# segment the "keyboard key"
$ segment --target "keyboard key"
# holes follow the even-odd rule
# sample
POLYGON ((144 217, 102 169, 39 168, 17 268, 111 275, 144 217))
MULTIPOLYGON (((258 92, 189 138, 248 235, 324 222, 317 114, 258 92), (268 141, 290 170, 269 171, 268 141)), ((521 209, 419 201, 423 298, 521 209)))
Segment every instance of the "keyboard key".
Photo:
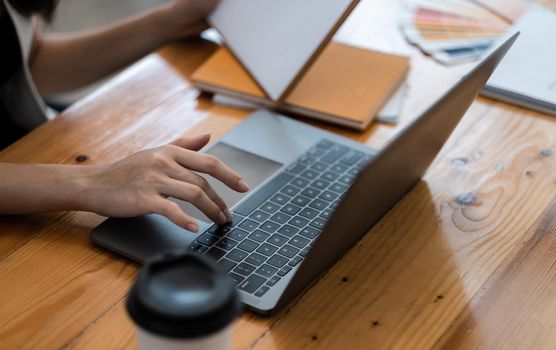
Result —
POLYGON ((364 154, 362 152, 351 150, 339 161, 342 163, 348 165, 354 165, 360 161, 363 157, 364 154))
POLYGON ((318 162, 311 165, 311 169, 320 173, 321 173, 327 169, 328 167, 328 165, 324 163, 320 162, 318 162))
POLYGON ((207 251, 206 255, 213 258, 213 259, 218 260, 224 256, 227 252, 221 249, 214 247, 207 251))
POLYGON ((270 217, 270 215, 259 210, 258 210, 248 217, 258 222, 262 222, 266 220, 270 217))
POLYGON ((281 190, 281 194, 282 193, 288 196, 292 197, 296 195, 300 192, 300 189, 290 185, 288 185, 281 190))
POLYGON ((285 244, 288 240, 288 238, 282 235, 278 234, 273 234, 267 241, 267 242, 279 247, 285 244))
POLYGON ((231 230, 231 227, 229 226, 215 225, 208 230, 206 231, 209 233, 216 236, 221 237, 231 230))
POLYGON ((300 263, 303 259, 304 258, 298 255, 299 256, 296 256, 290 260, 288 261, 288 265, 293 266, 295 266, 300 263))
POLYGON ((291 197, 278 193, 270 199, 273 202, 277 204, 282 205, 286 204, 291 198, 291 197))
POLYGON ((286 168, 286 171, 293 174, 298 174, 302 172, 306 169, 306 166, 303 165, 298 163, 294 163, 292 164, 286 168))
POLYGON ((348 149, 348 148, 343 146, 337 145, 335 145, 322 159, 323 162, 329 163, 333 163, 340 158, 345 155, 345 154, 348 149))
POLYGON ((256 267, 246 263, 243 262, 238 265, 237 266, 233 271, 234 272, 240 275, 247 276, 254 272, 256 268, 256 267))
POLYGON ((309 243, 309 239, 303 237, 299 235, 297 235, 291 239, 288 243, 295 247, 302 249, 303 248, 309 243))
POLYGON ((337 180, 340 175, 336 173, 330 171, 325 173, 320 177, 324 180, 327 181, 332 182, 336 180, 337 180))
POLYGON ((311 200, 310 198, 300 195, 298 196, 296 196, 292 201, 292 203, 302 207, 306 206, 311 200))
POLYGON ((248 256, 245 260, 245 262, 255 266, 259 266, 263 264, 266 260, 266 257, 261 255, 257 253, 252 253, 252 254, 248 256))
POLYGON ((240 241, 242 240, 249 235, 249 233, 241 229, 234 229, 226 236, 235 240, 240 241))
POLYGON ((237 264, 237 263, 225 258, 221 258, 217 263, 224 272, 225 273, 227 273, 234 268, 237 264))
POLYGON ((208 234, 210 233, 205 233, 196 239, 196 241, 206 246, 210 246, 216 243, 216 242, 221 238, 214 235, 208 234))
POLYGON ((319 141, 317 145, 315 146, 320 147, 325 149, 329 149, 332 148, 335 144, 335 143, 329 140, 324 139, 320 141, 319 141))
POLYGON ((325 190, 330 184, 330 182, 329 182, 322 180, 319 179, 315 181, 310 185, 320 190, 325 190))
POLYGON ((252 232, 253 231, 257 228, 259 224, 257 222, 247 219, 244 220, 244 221, 240 223, 238 227, 248 232, 252 232))
POLYGON ((265 242, 267 238, 271 235, 267 233, 260 230, 256 230, 248 237, 259 243, 265 242))
POLYGON ((267 264, 264 264, 258 268, 255 272, 256 273, 264 277, 270 278, 271 277, 277 272, 278 272, 278 269, 267 264))
POLYGON ((324 220, 320 218, 316 218, 309 224, 312 226, 320 230, 323 230, 327 222, 324 220))
POLYGON ((275 177, 255 192, 237 207, 234 211, 241 215, 246 216, 250 214, 258 207, 263 203, 271 196, 273 195, 281 188, 294 178, 294 176, 290 174, 285 173, 281 173, 275 177))
POLYGON ((335 201, 329 205, 329 209, 330 208, 334 210, 337 208, 340 202, 339 201, 335 201))
POLYGON ((288 223, 291 224, 291 225, 299 228, 303 228, 305 226, 310 222, 307 219, 297 216, 293 218, 288 223))
POLYGON ((278 212, 269 219, 271 220, 278 223, 283 224, 290 220, 291 218, 291 216, 287 214, 280 212, 278 212))
POLYGON ((255 296, 260 297, 265 296, 263 295, 267 293, 266 292, 271 288, 268 286, 263 286, 257 290, 254 294, 255 296))
POLYGON ((304 178, 298 177, 292 181, 291 184, 299 188, 304 188, 309 185, 310 181, 304 178))
POLYGON ((321 214, 320 212, 320 217, 324 218, 325 220, 329 220, 331 217, 333 213, 334 212, 330 209, 328 209, 324 210, 321 214))
POLYGON ((288 265, 286 266, 285 266, 279 271, 277 273, 278 276, 282 276, 282 277, 286 275, 286 274, 292 270, 292 267, 288 265))
POLYGON ((367 165, 367 164, 373 157, 369 155, 364 155, 361 159, 356 165, 358 167, 363 167, 367 165))
POLYGON ((332 166, 331 170, 334 172, 341 174, 348 170, 348 166, 341 164, 337 164, 333 166, 332 166))
POLYGON ((287 257, 290 258, 294 257, 296 254, 300 252, 300 250, 290 245, 286 244, 286 245, 279 249, 278 253, 287 257))
POLYGON ((339 183, 335 182, 337 183, 333 183, 329 188, 331 190, 338 193, 344 193, 350 187, 344 184, 339 183))
POLYGON ((304 155, 298 159, 298 162, 304 164, 308 165, 314 163, 316 160, 316 158, 306 155, 304 155))
POLYGON ((266 285, 271 286, 273 286, 280 281, 281 277, 276 275, 272 277, 266 282, 266 285))
POLYGON ((292 204, 288 204, 281 209, 281 211, 288 214, 289 215, 294 215, 298 213, 301 209, 301 208, 297 206, 292 204))
POLYGON ((248 293, 252 293, 256 291, 259 287, 265 283, 266 279, 266 278, 256 275, 252 275, 248 277, 248 278, 238 285, 238 288, 248 293))
POLYGON ((280 255, 274 254, 267 262, 267 263, 277 268, 280 268, 284 266, 288 261, 288 259, 280 255))
POLYGON ((313 147, 315 148, 310 149, 307 153, 309 156, 317 158, 320 157, 326 153, 326 149, 321 148, 317 147, 313 147))
POLYGON ((300 216, 302 216, 309 219, 312 219, 319 215, 319 212, 313 209, 309 208, 305 208, 300 212, 300 216))
POLYGON ((268 257, 275 253, 275 252, 279 249, 267 243, 265 243, 259 247, 256 251, 259 253, 268 257))
POLYGON ((234 212, 232 214, 232 226, 234 226, 238 224, 242 221, 244 217, 234 212))
POLYGON ((343 175, 339 180, 340 182, 348 185, 352 184, 355 179, 355 176, 349 175, 343 175))
POLYGON ((306 170, 300 175, 303 177, 307 179, 312 180, 316 179, 319 175, 319 173, 312 170, 306 170))
POLYGON ((188 252, 197 253, 201 253, 201 254, 207 251, 208 249, 207 247, 199 243, 195 242, 194 242, 188 246, 186 251, 188 252))
POLYGON ((234 248, 238 243, 238 242, 234 240, 227 237, 223 237, 216 245, 216 246, 224 250, 228 251, 234 248))
POLYGON ((272 233, 276 231, 280 228, 280 225, 274 222, 270 221, 266 221, 265 223, 261 224, 260 228, 265 231, 269 233, 272 233))
POLYGON ((270 202, 266 202, 263 206, 262 205, 260 209, 266 212, 271 214, 277 211, 280 207, 280 206, 270 202))
POLYGON ((328 202, 331 202, 338 198, 339 195, 333 192, 329 191, 324 191, 319 197, 319 198, 328 202))
POLYGON ((324 210, 324 209, 330 204, 326 202, 319 199, 315 199, 308 205, 311 207, 320 211, 324 210))
POLYGON ((306 247, 302 249, 299 253, 300 256, 304 257, 308 254, 310 247, 311 246, 306 246, 306 247))
POLYGON ((349 175, 355 176, 359 174, 360 170, 361 169, 359 169, 355 167, 351 169, 348 172, 349 175))
POLYGON ((233 261, 240 262, 248 256, 248 253, 245 252, 238 249, 234 249, 225 256, 233 261))
POLYGON ((299 230, 299 229, 294 227, 290 225, 285 225, 279 229, 278 232, 286 236, 291 237, 295 235, 299 230))
POLYGON ((250 252, 254 251, 259 245, 259 243, 249 239, 244 239, 237 247, 240 249, 245 251, 250 252))
POLYGON ((303 228, 299 234, 302 236, 312 240, 313 239, 317 237, 321 231, 318 230, 312 227, 308 227, 310 226, 303 228))
POLYGON ((233 281, 235 285, 239 285, 244 279, 244 277, 234 273, 228 273, 227 276, 229 278, 233 281))
POLYGON ((304 195, 311 198, 316 198, 319 194, 320 196, 321 191, 312 187, 308 187, 301 193, 304 195))

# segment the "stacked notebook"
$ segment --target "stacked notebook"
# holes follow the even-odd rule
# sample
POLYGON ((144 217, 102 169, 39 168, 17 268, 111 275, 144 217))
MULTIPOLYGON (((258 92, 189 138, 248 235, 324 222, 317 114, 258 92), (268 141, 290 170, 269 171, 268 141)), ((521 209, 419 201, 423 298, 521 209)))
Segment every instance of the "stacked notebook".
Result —
POLYGON ((199 88, 212 93, 246 100, 263 106, 322 120, 357 129, 365 129, 388 101, 404 81, 409 67, 409 58, 376 52, 331 42, 324 50, 292 89, 283 101, 271 101, 264 92, 244 68, 224 45, 194 73, 192 79, 199 88))
POLYGON ((192 80, 201 89, 229 99, 233 98, 284 112, 289 112, 330 122, 357 129, 365 129, 393 95, 400 95, 397 91, 404 80, 410 64, 406 58, 330 42, 333 35, 358 4, 359 0, 229 0, 221 2, 209 18, 210 24, 219 31, 225 44, 193 74, 192 80))

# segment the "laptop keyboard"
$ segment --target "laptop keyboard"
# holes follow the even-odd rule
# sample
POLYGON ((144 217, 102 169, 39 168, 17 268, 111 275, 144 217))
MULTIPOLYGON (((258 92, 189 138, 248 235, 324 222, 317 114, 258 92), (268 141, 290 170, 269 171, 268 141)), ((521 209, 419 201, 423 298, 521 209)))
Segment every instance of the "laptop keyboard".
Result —
POLYGON ((186 250, 204 254, 213 257, 241 290, 261 297, 304 259, 317 236, 321 233, 328 220, 360 170, 370 159, 369 155, 342 145, 323 139, 233 210, 233 223, 225 226, 215 225, 201 235, 186 250))

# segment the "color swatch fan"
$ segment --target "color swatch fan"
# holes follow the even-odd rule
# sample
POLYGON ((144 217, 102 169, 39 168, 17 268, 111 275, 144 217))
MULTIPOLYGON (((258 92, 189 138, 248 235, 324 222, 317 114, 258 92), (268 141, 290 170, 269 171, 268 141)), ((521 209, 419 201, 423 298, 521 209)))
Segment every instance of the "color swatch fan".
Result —
POLYGON ((525 12, 527 5, 523 0, 407 0, 405 4, 401 27, 408 41, 417 46, 424 52, 440 63, 451 65, 472 61, 480 58, 485 51, 502 35, 510 28, 513 22, 525 12))

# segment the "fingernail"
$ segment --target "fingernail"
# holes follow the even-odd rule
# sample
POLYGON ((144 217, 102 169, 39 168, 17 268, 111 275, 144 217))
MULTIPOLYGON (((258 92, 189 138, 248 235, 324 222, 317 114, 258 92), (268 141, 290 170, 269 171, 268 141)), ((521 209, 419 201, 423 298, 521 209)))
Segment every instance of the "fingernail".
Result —
POLYGON ((238 183, 238 189, 239 187, 240 191, 245 191, 243 192, 249 191, 249 187, 247 183, 242 179, 240 179, 238 183))
POLYGON ((194 233, 198 232, 199 228, 198 225, 191 223, 186 225, 186 229, 191 232, 196 232, 194 233))
POLYGON ((228 221, 224 213, 222 212, 221 212, 218 217, 219 221, 220 224, 224 224, 228 222, 228 221))

